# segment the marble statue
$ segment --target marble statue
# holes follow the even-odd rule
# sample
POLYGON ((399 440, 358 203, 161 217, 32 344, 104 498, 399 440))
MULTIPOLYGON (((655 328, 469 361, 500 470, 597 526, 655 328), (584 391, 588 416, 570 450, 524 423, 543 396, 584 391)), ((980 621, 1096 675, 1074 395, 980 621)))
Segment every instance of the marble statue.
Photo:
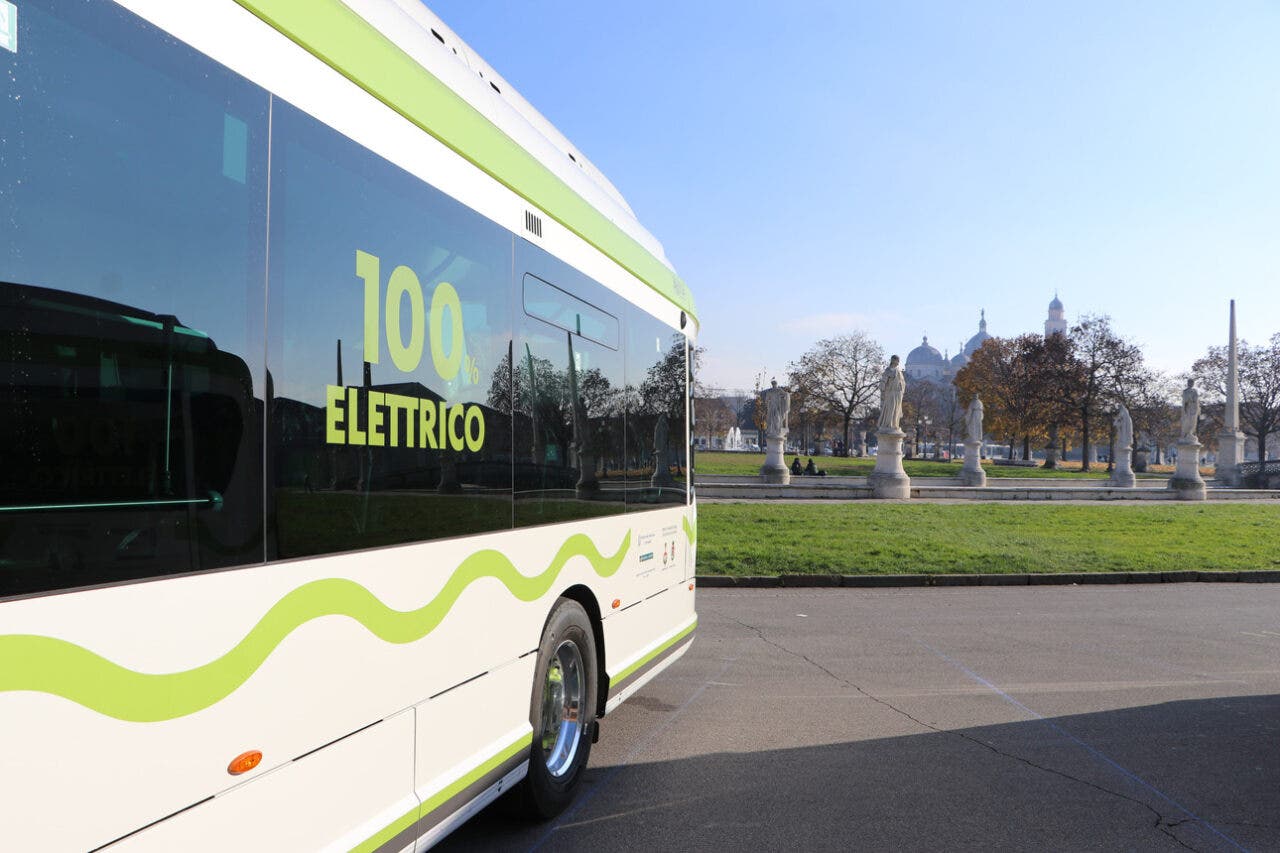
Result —
POLYGON ((867 479, 874 497, 881 499, 910 499, 910 480, 902 466, 902 443, 904 435, 899 426, 906 383, 904 372, 898 356, 894 354, 882 375, 880 384, 881 408, 877 432, 878 446, 875 467, 867 479))
POLYGON ((983 423, 984 415, 984 406, 979 395, 975 394, 965 413, 966 436, 969 441, 982 442, 984 433, 983 423))
POLYGON ((898 355, 893 355, 888 366, 883 373, 880 384, 881 404, 881 412, 878 425, 880 431, 900 431, 900 421, 902 414, 902 407, 906 384, 904 373, 898 355))
POLYGON ((789 431, 788 427, 790 403, 790 393, 784 389, 779 387, 775 378, 771 383, 771 387, 763 392, 766 409, 766 436, 775 436, 786 437, 789 431))
POLYGON ((1177 456, 1174 473, 1168 482, 1168 488, 1174 491, 1179 500, 1204 500, 1207 496, 1206 485, 1199 471, 1199 454, 1202 446, 1196 435, 1200 412, 1199 394, 1194 386, 1194 380, 1189 379, 1182 395, 1181 436, 1177 444, 1177 456))
POLYGON ((1187 385, 1182 394, 1181 433, 1181 442, 1191 443, 1198 442, 1197 433, 1200 410, 1199 394, 1194 385, 1194 379, 1188 379, 1187 385))
POLYGON ((1133 422, 1127 407, 1121 404, 1118 409, 1114 421, 1117 450, 1128 450, 1132 448, 1133 442, 1133 422))
POLYGON ((762 392, 766 417, 766 459, 760 470, 763 481, 770 484, 790 484, 790 473, 783 459, 784 445, 789 430, 788 425, 790 406, 790 392, 779 386, 775 378, 771 383, 771 387, 762 392))
POLYGON ((1115 435, 1114 457, 1110 482, 1113 487, 1132 488, 1136 486, 1136 478, 1132 468, 1133 422, 1127 407, 1122 404, 1118 407, 1113 423, 1115 435))
POLYGON ((669 428, 668 417, 666 413, 660 413, 654 425, 654 473, 651 478, 651 485, 656 486, 671 485, 674 481, 670 471, 669 447, 669 428))
POLYGON ((984 431, 983 420, 985 407, 976 393, 964 413, 964 422, 966 437, 964 443, 965 450, 963 464, 960 474, 960 479, 963 485, 977 487, 986 486, 986 475, 981 466, 981 459, 984 431))

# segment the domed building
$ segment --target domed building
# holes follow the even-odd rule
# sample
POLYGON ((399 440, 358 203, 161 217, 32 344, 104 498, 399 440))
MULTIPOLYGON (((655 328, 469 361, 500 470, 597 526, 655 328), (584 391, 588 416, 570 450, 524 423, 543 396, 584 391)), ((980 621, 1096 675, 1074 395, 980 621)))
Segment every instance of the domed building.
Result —
POLYGON ((911 350, 907 357, 904 368, 906 376, 910 379, 923 379, 935 382, 939 382, 950 379, 951 374, 949 361, 935 348, 928 343, 928 337, 924 336, 921 345, 911 350))
POLYGON ((951 382, 957 372, 967 364, 972 354, 987 340, 992 337, 987 330, 984 310, 980 313, 979 331, 962 345, 956 356, 948 358, 928 343, 926 335, 921 344, 908 354, 904 369, 908 379, 922 379, 943 384, 951 382))
POLYGON ((1054 297, 1049 305, 1047 318, 1044 325, 1044 337, 1057 333, 1066 334, 1068 330, 1068 325, 1064 315, 1064 307, 1056 292, 1054 297))
MULTIPOLYGON (((904 370, 909 379, 921 379, 943 384, 950 383, 985 341, 993 337, 989 332, 984 309, 981 309, 977 333, 965 342, 955 356, 948 358, 928 343, 927 335, 923 339, 921 345, 911 350, 906 359, 904 370)), ((1068 333, 1068 328, 1063 305, 1056 293, 1049 306, 1048 315, 1044 325, 1046 335, 1057 333, 1068 333)))
POLYGON ((985 319, 985 309, 981 309, 980 314, 979 331, 967 341, 961 353, 964 358, 964 364, 979 349, 984 342, 992 337, 987 331, 987 322, 985 319))

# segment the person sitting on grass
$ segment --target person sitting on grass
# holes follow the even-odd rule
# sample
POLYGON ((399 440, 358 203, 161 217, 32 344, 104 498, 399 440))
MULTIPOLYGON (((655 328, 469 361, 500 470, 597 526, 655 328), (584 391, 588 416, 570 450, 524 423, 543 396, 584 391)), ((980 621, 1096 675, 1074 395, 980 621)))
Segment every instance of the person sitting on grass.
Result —
POLYGON ((791 474, 797 476, 802 475, 803 471, 800 461, 797 455, 793 460, 793 462, 790 467, 791 474))
POLYGON ((804 474, 808 476, 817 476, 818 472, 812 458, 810 456, 804 470, 804 474))

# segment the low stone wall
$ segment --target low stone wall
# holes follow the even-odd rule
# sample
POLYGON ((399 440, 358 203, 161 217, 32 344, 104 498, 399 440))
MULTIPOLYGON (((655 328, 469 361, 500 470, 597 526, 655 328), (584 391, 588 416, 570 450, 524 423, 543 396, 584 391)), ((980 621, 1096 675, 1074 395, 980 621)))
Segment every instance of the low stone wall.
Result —
MULTIPOLYGON (((1166 488, 1163 480, 1140 480, 1136 488, 1110 487, 1102 480, 1095 486, 1080 485, 1080 481, 1070 481, 1068 485, 1048 485, 1038 482, 1033 486, 1000 484, 977 487, 943 484, 944 477, 912 480, 911 497, 920 499, 986 501, 1167 501, 1180 499, 1176 491, 1166 488)), ((709 482, 700 479, 695 487, 698 499, 755 500, 850 500, 871 499, 872 491, 863 478, 837 478, 829 477, 803 481, 793 480, 791 485, 772 485, 755 482, 709 482)), ((1261 490, 1208 488, 1208 500, 1280 500, 1280 490, 1261 490)))

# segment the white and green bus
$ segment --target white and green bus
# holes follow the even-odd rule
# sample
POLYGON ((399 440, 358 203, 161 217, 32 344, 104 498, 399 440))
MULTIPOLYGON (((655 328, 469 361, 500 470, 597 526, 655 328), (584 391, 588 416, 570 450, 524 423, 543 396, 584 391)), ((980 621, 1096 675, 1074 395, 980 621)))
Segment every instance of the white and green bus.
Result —
POLYGON ((424 850, 500 794, 531 816, 554 816, 576 793, 602 717, 685 651, 693 639, 695 520, 688 445, 691 344, 697 329, 690 294, 613 185, 418 0, 0 0, 0 850, 424 850))

